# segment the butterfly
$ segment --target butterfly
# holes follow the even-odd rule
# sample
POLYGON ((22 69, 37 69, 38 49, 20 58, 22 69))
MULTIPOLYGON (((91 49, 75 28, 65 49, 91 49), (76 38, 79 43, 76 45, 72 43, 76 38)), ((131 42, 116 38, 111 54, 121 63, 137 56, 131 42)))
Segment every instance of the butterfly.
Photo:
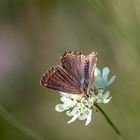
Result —
POLYGON ((97 61, 96 52, 92 52, 91 54, 84 56, 81 52, 75 51, 68 51, 63 53, 60 59, 60 64, 50 68, 42 77, 40 81, 41 85, 48 88, 61 92, 63 92, 73 94, 81 94, 85 96, 88 96, 91 89, 91 87, 94 81, 94 73, 97 61))

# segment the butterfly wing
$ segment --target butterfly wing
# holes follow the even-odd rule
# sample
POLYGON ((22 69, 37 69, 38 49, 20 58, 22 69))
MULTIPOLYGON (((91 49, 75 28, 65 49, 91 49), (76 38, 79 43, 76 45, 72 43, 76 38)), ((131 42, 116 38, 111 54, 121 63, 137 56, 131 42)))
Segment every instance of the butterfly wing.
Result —
POLYGON ((85 61, 86 57, 85 56, 80 53, 82 52, 70 51, 68 52, 63 53, 61 58, 60 61, 62 66, 77 83, 79 83, 80 87, 82 87, 82 84, 84 80, 84 69, 85 61))
POLYGON ((76 83, 70 75, 60 66, 56 66, 51 68, 50 68, 42 77, 40 82, 42 86, 43 85, 45 87, 55 90, 62 92, 70 93, 75 94, 80 94, 80 89, 78 83, 76 83))
POLYGON ((72 51, 68 51, 70 52, 65 52, 62 56, 60 60, 61 62, 62 67, 66 70, 69 75, 71 75, 76 82, 80 84, 80 88, 81 90, 84 94, 88 94, 89 92, 94 79, 94 72, 96 64, 97 58, 96 59, 96 54, 97 53, 93 52, 87 56, 82 55, 80 52, 72 51))
MULTIPOLYGON (((86 79, 86 75, 87 73, 86 72, 88 72, 89 76, 88 80, 88 84, 87 93, 89 92, 93 83, 95 76, 94 78, 94 73, 96 65, 97 60, 96 53, 97 52, 93 52, 87 56, 86 59, 86 60, 88 63, 89 64, 88 69, 89 70, 85 71, 85 79, 86 79)), ((86 65, 85 66, 86 68, 86 65)))

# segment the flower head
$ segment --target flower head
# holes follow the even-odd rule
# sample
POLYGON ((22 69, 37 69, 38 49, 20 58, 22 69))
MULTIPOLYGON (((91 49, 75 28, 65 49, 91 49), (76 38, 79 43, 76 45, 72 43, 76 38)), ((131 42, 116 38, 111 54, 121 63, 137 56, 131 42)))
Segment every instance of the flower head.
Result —
POLYGON ((86 125, 87 125, 91 122, 91 118, 93 111, 94 110, 96 109, 95 104, 99 104, 101 103, 105 104, 109 102, 110 101, 112 97, 111 98, 110 93, 109 91, 105 91, 105 88, 111 84, 115 79, 115 76, 113 76, 109 81, 108 78, 109 72, 109 68, 105 67, 105 69, 104 67, 101 74, 101 72, 97 67, 95 70, 95 80, 93 84, 93 89, 95 90, 91 90, 90 94, 88 96, 84 96, 80 94, 73 94, 65 93, 61 92, 60 95, 61 96, 60 99, 62 103, 61 104, 57 104, 55 108, 57 110, 55 111, 61 112, 66 111, 66 115, 73 118, 69 121, 66 123, 71 123, 75 121, 77 119, 82 120, 86 120, 85 126, 86 125))

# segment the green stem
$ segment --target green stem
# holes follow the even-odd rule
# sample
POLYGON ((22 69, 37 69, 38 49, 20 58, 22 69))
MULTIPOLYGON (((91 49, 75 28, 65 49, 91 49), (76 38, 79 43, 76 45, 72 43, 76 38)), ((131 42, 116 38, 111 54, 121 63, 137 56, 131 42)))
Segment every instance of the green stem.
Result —
POLYGON ((122 135, 120 131, 119 130, 111 120, 107 115, 101 108, 101 107, 97 105, 99 104, 95 104, 95 105, 105 118, 110 125, 116 133, 118 135, 119 139, 120 140, 124 140, 122 135))
POLYGON ((12 126, 15 128, 19 130, 23 133, 29 136, 35 140, 44 140, 44 138, 42 138, 42 137, 38 135, 34 132, 24 126, 19 122, 10 114, 0 105, 0 117, 1 117, 12 126))

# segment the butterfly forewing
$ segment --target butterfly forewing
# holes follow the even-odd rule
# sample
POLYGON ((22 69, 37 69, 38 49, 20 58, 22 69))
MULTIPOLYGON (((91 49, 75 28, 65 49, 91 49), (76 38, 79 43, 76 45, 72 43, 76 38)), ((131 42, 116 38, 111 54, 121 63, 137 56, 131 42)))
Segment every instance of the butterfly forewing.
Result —
POLYGON ((93 52, 89 55, 85 56, 83 55, 79 52, 73 51, 68 51, 70 52, 65 52, 62 56, 60 60, 61 62, 62 67, 75 79, 76 82, 80 84, 80 89, 83 90, 84 94, 88 94, 90 90, 92 84, 94 80, 94 72, 96 64, 97 58, 96 59, 96 54, 97 53, 93 52))
POLYGON ((79 52, 74 51, 71 51, 67 52, 63 53, 63 54, 60 60, 61 62, 62 67, 67 71, 67 74, 68 72, 70 76, 71 75, 76 82, 80 84, 80 87, 82 87, 82 84, 84 80, 84 70, 85 60, 85 56, 83 55, 79 52))
POLYGON ((79 83, 76 83, 74 79, 60 66, 55 66, 48 70, 48 72, 45 72, 47 73, 43 75, 41 79, 41 84, 45 87, 59 91, 69 93, 76 94, 80 94, 80 88, 78 84, 79 83))

